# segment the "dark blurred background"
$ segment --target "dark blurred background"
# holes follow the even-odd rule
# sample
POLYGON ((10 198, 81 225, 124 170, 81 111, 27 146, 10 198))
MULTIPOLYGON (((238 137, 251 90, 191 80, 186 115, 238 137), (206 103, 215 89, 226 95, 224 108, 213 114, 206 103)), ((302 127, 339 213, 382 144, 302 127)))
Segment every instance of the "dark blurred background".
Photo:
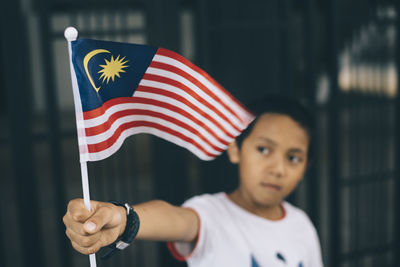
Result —
MULTIPOLYGON (((400 107, 399 84, 400 62, 400 9, 398 0, 259 0, 191 0, 112 0, 6 0, 1 3, 0 28, 0 201, 0 267, 52 267, 89 266, 88 257, 74 252, 64 234, 64 227, 61 220, 70 199, 82 196, 72 93, 66 42, 62 33, 67 26, 77 26, 81 37, 149 44, 170 49, 180 53, 204 69, 245 104, 268 93, 279 93, 298 97, 317 113, 317 128, 314 164, 290 201, 306 210, 317 227, 321 240, 325 264, 329 267, 379 266, 400 266, 400 176, 399 167, 400 151, 400 107)), ((158 198, 178 205, 194 194, 232 190, 237 183, 236 168, 230 165, 225 155, 211 162, 203 162, 183 149, 149 135, 138 135, 129 138, 118 152, 106 160, 88 164, 92 199, 103 200, 115 199, 136 203, 158 198)), ((165 243, 136 241, 133 246, 106 262, 98 260, 98 266, 186 266, 169 256, 165 243)))

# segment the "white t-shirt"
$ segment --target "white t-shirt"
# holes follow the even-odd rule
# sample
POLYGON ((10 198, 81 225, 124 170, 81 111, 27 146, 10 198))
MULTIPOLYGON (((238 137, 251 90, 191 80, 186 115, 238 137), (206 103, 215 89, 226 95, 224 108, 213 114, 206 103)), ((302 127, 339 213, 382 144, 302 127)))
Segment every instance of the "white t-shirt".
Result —
POLYGON ((254 215, 232 202, 225 193, 218 193, 213 195, 207 194, 195 197, 185 202, 183 206, 192 208, 199 215, 200 227, 196 244, 184 243, 170 243, 169 247, 173 255, 180 260, 187 260, 189 267, 211 267, 215 266, 222 267, 254 267, 258 266, 265 267, 283 266, 288 267, 319 267, 323 266, 319 241, 316 231, 307 215, 301 210, 286 202, 282 203, 286 216, 278 220, 270 220, 254 215))

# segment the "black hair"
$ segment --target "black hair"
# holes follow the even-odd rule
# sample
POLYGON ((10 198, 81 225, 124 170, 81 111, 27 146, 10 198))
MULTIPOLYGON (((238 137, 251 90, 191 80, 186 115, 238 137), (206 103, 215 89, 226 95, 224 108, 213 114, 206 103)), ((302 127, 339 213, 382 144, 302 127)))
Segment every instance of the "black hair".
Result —
POLYGON ((261 115, 267 113, 274 113, 279 114, 286 115, 290 117, 296 122, 305 130, 309 138, 308 159, 310 163, 313 157, 314 122, 314 118, 310 110, 298 100, 289 97, 281 96, 277 96, 273 95, 258 99, 246 106, 256 117, 242 133, 236 138, 236 142, 240 150, 243 141, 251 132, 254 126, 261 115))

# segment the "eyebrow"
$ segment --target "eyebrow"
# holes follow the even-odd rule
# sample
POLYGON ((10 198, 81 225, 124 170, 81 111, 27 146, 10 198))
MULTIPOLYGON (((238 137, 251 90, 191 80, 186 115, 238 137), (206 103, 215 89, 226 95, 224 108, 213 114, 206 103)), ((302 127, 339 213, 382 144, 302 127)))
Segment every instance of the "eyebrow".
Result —
POLYGON ((263 141, 270 143, 274 145, 276 145, 278 144, 274 141, 266 137, 261 137, 257 138, 258 140, 263 141))
POLYGON ((297 148, 294 148, 289 150, 291 153, 300 153, 305 154, 305 151, 302 149, 297 148))

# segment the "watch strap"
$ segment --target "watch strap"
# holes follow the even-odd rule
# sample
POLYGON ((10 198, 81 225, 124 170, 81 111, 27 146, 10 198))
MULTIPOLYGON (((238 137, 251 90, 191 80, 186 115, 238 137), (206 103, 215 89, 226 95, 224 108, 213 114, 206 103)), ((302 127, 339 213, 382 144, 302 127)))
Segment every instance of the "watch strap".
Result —
POLYGON ((122 250, 128 247, 135 238, 139 229, 140 225, 140 221, 138 215, 130 205, 126 203, 122 203, 114 201, 108 201, 116 206, 120 206, 125 208, 127 212, 126 224, 125 229, 123 233, 116 241, 111 244, 107 246, 108 251, 101 256, 101 259, 105 259, 109 258, 113 255, 118 251, 122 250))

